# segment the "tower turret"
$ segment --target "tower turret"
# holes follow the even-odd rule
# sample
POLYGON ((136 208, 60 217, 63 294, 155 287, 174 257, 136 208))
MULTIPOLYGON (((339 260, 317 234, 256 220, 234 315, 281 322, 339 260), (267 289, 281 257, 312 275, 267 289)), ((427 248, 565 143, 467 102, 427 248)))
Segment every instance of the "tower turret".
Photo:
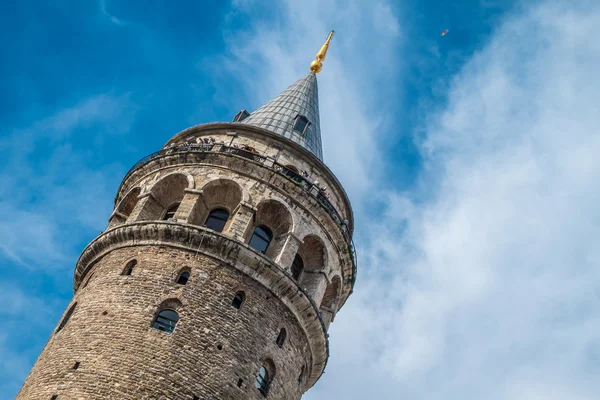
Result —
POLYGON ((350 294, 357 271, 352 244, 353 211, 341 184, 322 162, 316 76, 311 72, 254 113, 239 113, 235 122, 198 125, 175 134, 161 150, 142 159, 129 170, 118 189, 108 227, 83 250, 74 270, 74 296, 21 389, 16 399, 261 399, 298 399, 321 377, 328 359, 328 327, 350 294))

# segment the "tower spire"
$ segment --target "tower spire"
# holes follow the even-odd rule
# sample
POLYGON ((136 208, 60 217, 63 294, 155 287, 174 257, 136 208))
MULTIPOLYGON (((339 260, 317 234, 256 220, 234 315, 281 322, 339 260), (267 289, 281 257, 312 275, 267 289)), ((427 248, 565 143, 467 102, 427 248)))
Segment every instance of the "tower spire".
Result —
POLYGON ((326 41, 320 49, 316 56, 316 59, 311 62, 310 67, 311 72, 315 74, 320 72, 322 69, 322 63, 325 59, 328 48, 331 40, 334 34, 334 30, 330 31, 330 32, 326 41))

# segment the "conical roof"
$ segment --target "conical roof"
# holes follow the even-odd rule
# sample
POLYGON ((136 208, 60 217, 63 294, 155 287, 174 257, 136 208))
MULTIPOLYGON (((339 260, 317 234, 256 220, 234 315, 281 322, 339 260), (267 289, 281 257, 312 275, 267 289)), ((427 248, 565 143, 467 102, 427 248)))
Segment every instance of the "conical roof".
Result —
POLYGON ((310 73, 298 80, 277 96, 244 119, 241 123, 263 128, 292 140, 301 145, 322 160, 322 150, 318 101, 318 91, 316 74, 310 73), (296 120, 306 117, 309 123, 302 133, 298 130, 303 124, 297 124, 296 120))

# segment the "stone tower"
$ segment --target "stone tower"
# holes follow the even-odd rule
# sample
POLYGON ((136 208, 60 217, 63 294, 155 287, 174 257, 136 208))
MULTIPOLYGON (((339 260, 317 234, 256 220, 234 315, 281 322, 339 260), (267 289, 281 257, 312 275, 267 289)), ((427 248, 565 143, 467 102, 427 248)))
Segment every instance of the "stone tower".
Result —
POLYGON ((16 398, 24 400, 102 399, 298 399, 321 377, 328 359, 328 327, 352 290, 357 268, 352 243, 353 218, 350 203, 340 183, 322 161, 316 70, 325 56, 323 51, 317 67, 252 114, 241 110, 231 123, 212 123, 191 127, 173 136, 161 150, 138 161, 126 175, 118 189, 108 227, 82 251, 74 272, 74 296, 16 398))

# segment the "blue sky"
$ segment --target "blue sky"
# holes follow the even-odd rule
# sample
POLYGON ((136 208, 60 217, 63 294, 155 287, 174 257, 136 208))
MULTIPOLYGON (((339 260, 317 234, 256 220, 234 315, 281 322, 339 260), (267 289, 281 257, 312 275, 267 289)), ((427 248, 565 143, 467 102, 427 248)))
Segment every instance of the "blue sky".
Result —
POLYGON ((337 30, 319 81, 324 159, 350 193, 357 222, 355 239, 359 252, 359 276, 355 291, 331 327, 331 357, 324 377, 305 397, 309 400, 338 398, 417 399, 590 399, 600 393, 599 288, 600 189, 599 141, 600 45, 595 32, 600 24, 600 8, 596 1, 407 0, 333 1, 311 0, 194 2, 98 1, 26 1, 6 3, 0 17, 0 42, 4 55, 0 68, 0 206, 0 314, 5 328, 0 334, 0 398, 13 398, 71 297, 73 267, 82 248, 105 228, 119 180, 137 160, 156 150, 178 131, 199 123, 230 120, 240 108, 255 109, 302 76, 331 28, 337 30))

